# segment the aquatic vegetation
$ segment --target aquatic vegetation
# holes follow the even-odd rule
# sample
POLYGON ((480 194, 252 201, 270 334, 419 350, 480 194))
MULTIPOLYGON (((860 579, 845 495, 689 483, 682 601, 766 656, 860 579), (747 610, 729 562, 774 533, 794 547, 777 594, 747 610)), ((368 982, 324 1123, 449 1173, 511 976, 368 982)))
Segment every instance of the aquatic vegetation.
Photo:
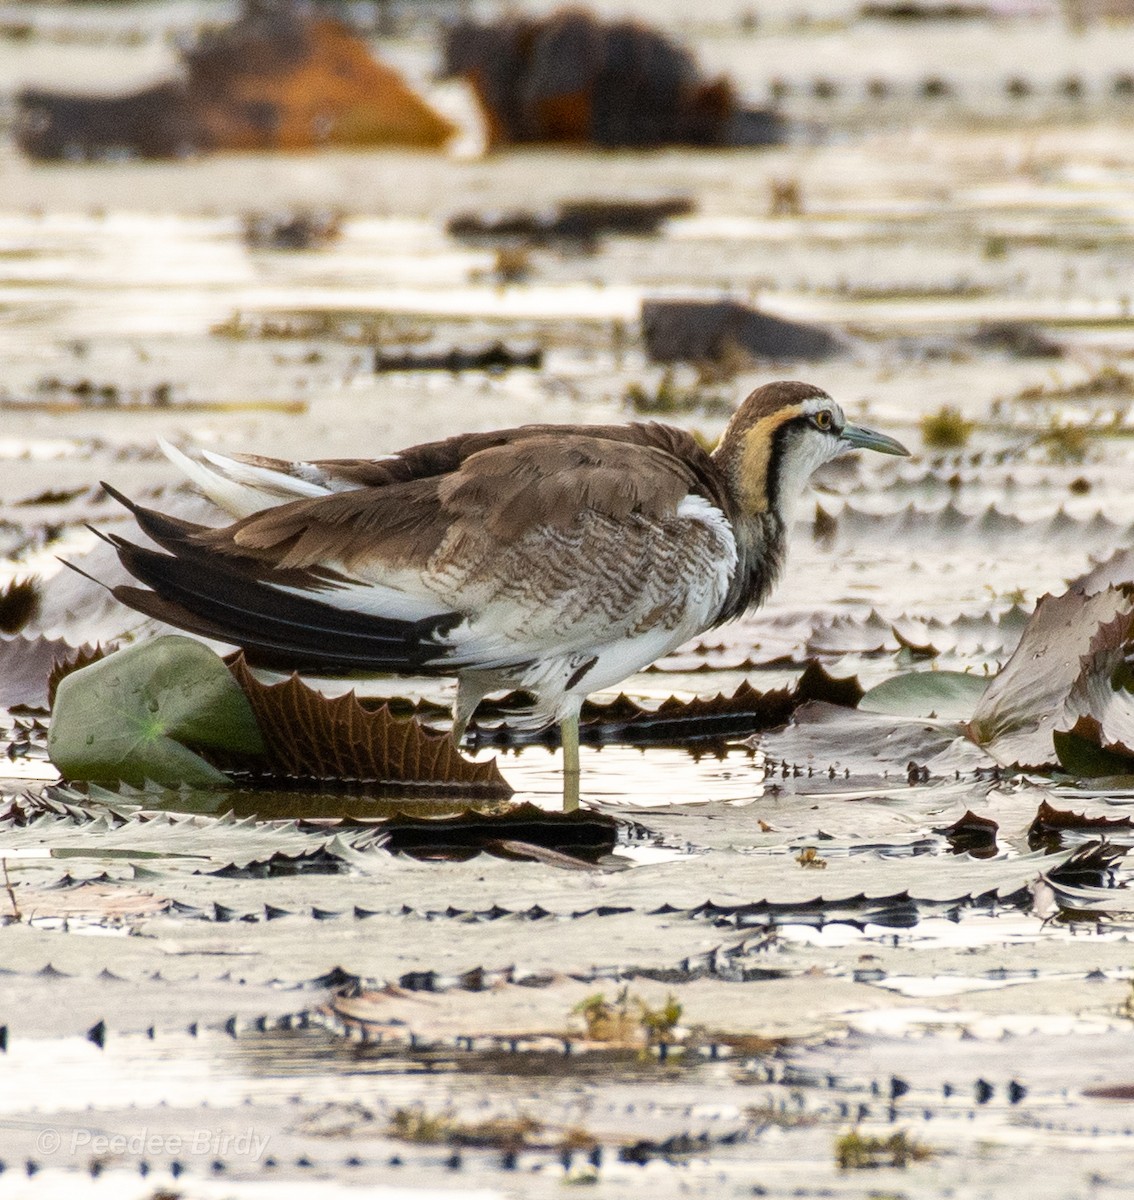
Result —
POLYGON ((1112 398, 1134 398, 1134 377, 1111 362, 1102 366, 1086 379, 1076 384, 1066 385, 1059 383, 1033 385, 1020 391, 1015 398, 1021 401, 1072 400, 1092 400, 1112 398))
POLYGON ((1063 464, 1081 464, 1086 458, 1093 431, 1091 427, 1057 420, 1053 420, 1045 431, 1037 437, 1037 443, 1045 449, 1052 462, 1063 464))
POLYGON ((907 1132, 900 1130, 886 1137, 865 1134, 856 1129, 843 1133, 835 1142, 835 1161, 840 1170, 874 1169, 884 1167, 904 1168, 913 1163, 924 1161, 934 1156, 935 1151, 912 1138, 907 1132))
POLYGON ((961 449, 967 444, 975 427, 975 423, 965 418, 958 408, 946 405, 934 413, 921 418, 920 428, 923 444, 930 449, 961 449))
POLYGON ((612 1001, 608 1001, 603 993, 597 993, 579 1002, 572 1011, 582 1017, 589 1040, 621 1044, 637 1044, 658 1045, 672 1042, 682 1015, 682 1006, 671 993, 659 1007, 653 1007, 640 996, 631 993, 627 984, 612 1001))
POLYGON ((644 383, 636 381, 628 385, 623 395, 623 400, 635 413, 651 416, 669 416, 694 412, 710 415, 724 416, 731 413, 733 405, 727 397, 707 391, 698 385, 683 386, 678 383, 673 368, 666 368, 660 377, 655 388, 651 389, 644 383))

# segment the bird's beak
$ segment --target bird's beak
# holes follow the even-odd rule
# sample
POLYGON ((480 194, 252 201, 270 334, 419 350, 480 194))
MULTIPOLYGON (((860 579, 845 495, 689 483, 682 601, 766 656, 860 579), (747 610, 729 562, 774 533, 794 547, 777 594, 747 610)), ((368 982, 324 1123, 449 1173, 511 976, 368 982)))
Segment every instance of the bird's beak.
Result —
POLYGON ((909 456, 910 452, 897 440, 884 434, 862 427, 848 424, 843 427, 839 440, 849 449, 868 449, 891 455, 909 456))

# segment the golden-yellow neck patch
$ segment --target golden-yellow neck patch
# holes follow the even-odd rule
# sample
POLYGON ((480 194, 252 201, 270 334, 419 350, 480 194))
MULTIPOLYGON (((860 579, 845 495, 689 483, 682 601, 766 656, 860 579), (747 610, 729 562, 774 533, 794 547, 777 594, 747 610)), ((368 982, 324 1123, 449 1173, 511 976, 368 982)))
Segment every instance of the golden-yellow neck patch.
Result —
POLYGON ((782 408, 758 420, 740 433, 740 452, 738 456, 735 483, 743 511, 748 515, 767 513, 770 504, 769 485, 769 472, 775 435, 783 424, 799 416, 803 411, 802 404, 782 408))

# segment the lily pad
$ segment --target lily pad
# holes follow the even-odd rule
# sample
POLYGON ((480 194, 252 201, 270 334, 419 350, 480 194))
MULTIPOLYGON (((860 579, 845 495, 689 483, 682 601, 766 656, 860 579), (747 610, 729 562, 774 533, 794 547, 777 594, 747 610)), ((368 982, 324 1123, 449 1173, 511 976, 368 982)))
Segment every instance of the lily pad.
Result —
POLYGON ((247 697, 263 735, 268 770, 272 777, 422 785, 438 791, 457 791, 504 798, 512 794, 494 759, 478 763, 463 758, 448 734, 430 734, 416 719, 394 717, 386 704, 375 710, 365 709, 353 692, 330 699, 304 684, 296 674, 280 684, 265 684, 256 679, 241 656, 231 665, 232 674, 247 697))
POLYGON ((1081 660, 1081 669, 1066 702, 1060 728, 1055 733, 1055 746, 1061 765, 1085 778, 1134 774, 1134 680, 1127 659, 1134 641, 1134 616, 1124 613, 1099 627, 1091 641, 1088 653, 1081 660))
POLYGON ((264 745, 249 703, 221 658, 197 640, 173 635, 135 645, 67 676, 59 682, 47 747, 52 761, 67 778, 143 785, 148 780, 168 787, 230 786, 229 778, 194 751, 199 749, 242 754, 259 754, 264 745))
POLYGON ((1111 587, 1091 595, 1077 585, 1058 597, 1046 596, 1040 601, 1012 657, 986 690, 968 725, 968 735, 1004 765, 1041 766, 1055 762, 1053 734, 1062 725, 1066 704, 1083 670, 1082 658, 1095 652, 1097 635, 1103 627, 1115 625, 1115 636, 1124 640, 1134 616, 1134 602, 1124 588, 1111 587))
POLYGON ((989 679, 969 673, 946 671, 916 671, 895 676, 869 690, 858 704, 861 710, 898 716, 966 720, 972 715, 989 684, 989 679))
POLYGON ((72 664, 84 665, 100 653, 99 649, 88 645, 76 646, 61 639, 51 639, 41 636, 33 638, 17 636, 0 638, 0 709, 21 707, 47 710, 54 695, 52 680, 72 669, 72 664))

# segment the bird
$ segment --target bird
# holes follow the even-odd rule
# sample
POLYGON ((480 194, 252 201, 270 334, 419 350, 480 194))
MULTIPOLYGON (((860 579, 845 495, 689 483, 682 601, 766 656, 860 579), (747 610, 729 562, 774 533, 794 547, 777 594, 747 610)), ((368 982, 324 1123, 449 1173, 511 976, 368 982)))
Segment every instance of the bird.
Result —
POLYGON ((241 648, 253 665, 327 674, 391 673, 457 676, 452 737, 459 743, 479 702, 491 691, 519 688, 535 698, 529 721, 535 727, 560 726, 565 810, 579 806, 579 713, 587 694, 615 685, 691 638, 762 604, 782 570, 793 512, 813 471, 848 449, 908 455, 895 438, 848 422, 841 407, 820 387, 781 380, 758 387, 739 405, 711 453, 691 433, 666 424, 574 425, 533 424, 491 432, 466 433, 369 459, 293 461, 255 455, 187 454, 163 441, 163 450, 203 494, 234 520, 222 526, 201 525, 145 507, 108 486, 157 549, 115 533, 106 535, 134 581, 111 588, 119 602, 167 624, 241 648))

